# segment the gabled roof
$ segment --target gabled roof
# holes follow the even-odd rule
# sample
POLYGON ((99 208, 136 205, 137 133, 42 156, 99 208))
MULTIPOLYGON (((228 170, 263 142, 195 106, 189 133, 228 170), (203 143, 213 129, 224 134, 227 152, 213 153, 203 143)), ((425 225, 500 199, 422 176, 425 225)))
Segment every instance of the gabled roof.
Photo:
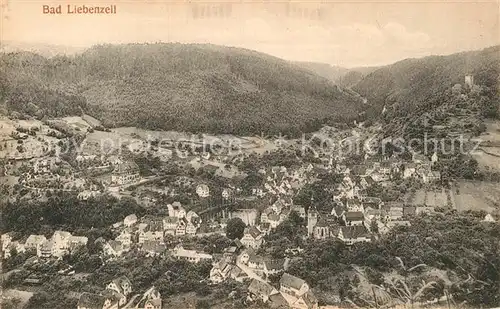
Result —
POLYGON ((301 290, 300 289, 304 283, 307 283, 305 281, 299 278, 294 276, 287 273, 284 273, 281 278, 280 280, 280 284, 281 286, 293 288, 297 290, 301 290))
POLYGON ((335 206, 332 210, 332 215, 340 216, 346 211, 345 207, 341 206, 335 206))
POLYGON ((251 227, 245 229, 245 233, 243 234, 247 235, 249 234, 252 238, 256 239, 257 238, 261 235, 261 233, 255 226, 251 226, 251 227))
POLYGON ((249 292, 256 295, 268 297, 272 294, 275 289, 269 284, 259 280, 255 279, 253 279, 248 288, 249 292))
POLYGON ((43 235, 37 235, 31 234, 27 239, 25 243, 31 242, 32 243, 41 243, 47 240, 45 236, 43 235))
POLYGON ((363 221, 364 219, 364 215, 363 213, 358 211, 359 212, 346 212, 345 215, 345 220, 348 221, 363 221))
POLYGON ((303 302, 307 305, 307 309, 315 307, 313 306, 318 303, 318 301, 314 294, 313 295, 312 291, 307 291, 301 298, 305 301, 303 302))
POLYGON ((355 239, 359 237, 368 237, 370 236, 368 231, 365 226, 344 226, 346 227, 341 227, 341 229, 344 239, 355 239))

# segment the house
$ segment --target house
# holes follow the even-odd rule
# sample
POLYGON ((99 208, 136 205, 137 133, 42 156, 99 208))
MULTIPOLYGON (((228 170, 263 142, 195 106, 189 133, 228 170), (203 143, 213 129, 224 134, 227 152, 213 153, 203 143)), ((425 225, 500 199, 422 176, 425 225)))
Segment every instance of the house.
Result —
POLYGON ((365 226, 346 226, 340 228, 339 233, 337 237, 342 241, 348 245, 351 245, 355 243, 362 242, 371 242, 371 236, 365 226))
POLYGON ((253 279, 250 284, 248 288, 248 292, 254 297, 261 300, 265 303, 268 302, 271 296, 279 293, 274 287, 267 283, 256 279, 253 279))
POLYGON ((166 247, 163 241, 157 240, 147 240, 145 241, 144 241, 141 247, 141 251, 146 253, 149 256, 159 256, 166 252, 166 247))
POLYGON ((496 222, 496 221, 491 214, 486 214, 483 220, 483 222, 496 222))
POLYGON ((106 289, 104 291, 100 293, 101 295, 110 300, 111 300, 111 303, 118 304, 118 308, 119 308, 123 307, 126 303, 127 301, 127 297, 121 293, 118 292, 114 290, 106 289))
POLYGON ((248 248, 241 252, 237 259, 242 263, 244 264, 248 264, 249 259, 252 254, 255 254, 254 250, 250 248, 248 248))
POLYGON ((292 308, 297 309, 318 309, 318 301, 314 294, 309 290, 301 296, 293 303, 291 305, 292 308))
POLYGON ((237 281, 242 282, 244 278, 248 277, 244 271, 238 266, 233 264, 229 261, 223 258, 223 259, 213 265, 210 274, 210 280, 215 283, 219 283, 229 278, 237 281))
POLYGON ((206 198, 210 196, 210 190, 207 184, 201 184, 196 187, 196 191, 197 195, 201 198, 206 198))
POLYGON ((203 252, 199 252, 195 250, 188 250, 183 248, 182 246, 178 245, 173 251, 173 256, 179 259, 183 259, 193 263, 198 263, 203 260, 212 260, 213 258, 211 254, 208 254, 203 252))
POLYGON ((130 280, 125 276, 122 276, 111 281, 106 287, 106 289, 112 290, 122 294, 127 297, 132 293, 132 284, 130 280))
POLYGON ((309 291, 309 285, 303 280, 287 273, 284 273, 281 278, 280 281, 280 292, 296 297, 299 297, 309 291))
POLYGON ((122 244, 123 248, 130 248, 132 241, 132 235, 130 232, 126 231, 122 231, 115 239, 115 241, 119 241, 122 244))
POLYGON ((300 217, 305 219, 306 217, 306 212, 304 207, 300 205, 294 205, 291 207, 291 211, 295 211, 300 217))
POLYGON ((54 241, 50 240, 47 240, 37 247, 37 256, 41 258, 49 258, 53 256, 57 256, 61 255, 54 244, 54 241))
POLYGON ((338 205, 332 208, 331 215, 337 218, 338 218, 342 217, 346 210, 347 209, 342 206, 338 205))
POLYGON ((268 219, 269 215, 270 215, 274 213, 274 211, 271 207, 267 207, 262 213, 261 212, 260 223, 268 223, 269 221, 268 219))
POLYGON ((401 205, 393 205, 395 206, 390 206, 388 215, 390 220, 396 220, 396 221, 402 218, 404 213, 403 211, 404 207, 401 205))
POLYGON ((6 252, 7 248, 10 244, 12 242, 12 238, 11 234, 13 233, 6 233, 1 235, 2 249, 3 252, 6 252))
POLYGON ((33 235, 33 234, 29 236, 25 243, 25 249, 35 249, 42 244, 47 241, 46 237, 43 235, 33 235))
POLYGON ((136 215, 135 214, 131 214, 131 215, 126 216, 123 221, 124 221, 124 225, 125 227, 129 227, 133 225, 137 222, 138 219, 136 215))
POLYGON ((111 175, 111 183, 118 186, 127 184, 135 182, 140 179, 139 171, 139 167, 133 162, 127 161, 122 163, 115 166, 113 171, 111 175))
MULTIPOLYGON (((196 234, 198 227, 197 223, 196 225, 190 220, 187 219, 186 221, 187 221, 185 229, 185 234, 188 235, 192 236, 196 234)), ((193 218, 193 220, 196 220, 196 218, 193 218)))
MULTIPOLYGON (((380 207, 383 203, 381 199, 376 197, 364 197, 362 201, 363 210, 364 209, 370 207, 373 209, 379 209, 380 207)), ((362 210, 361 210, 359 211, 364 211, 362 210)))
POLYGON ((69 249, 72 250, 77 248, 81 246, 86 246, 88 241, 88 238, 84 236, 70 236, 68 240, 69 249))
POLYGON ((47 258, 52 256, 60 258, 66 254, 71 250, 86 245, 88 241, 88 237, 79 236, 75 236, 71 235, 71 233, 63 231, 56 231, 50 240, 46 240, 41 242, 37 247, 37 256, 47 258))
POLYGON ((99 195, 101 193, 98 191, 85 190, 81 192, 77 195, 77 197, 78 199, 84 201, 90 199, 88 198, 93 198, 99 195))
POLYGON ((139 236, 138 241, 141 244, 145 242, 146 240, 153 241, 159 241, 163 242, 163 222, 158 220, 154 220, 156 221, 150 221, 147 226, 144 230, 139 232, 139 236))
POLYGON ((119 241, 113 240, 112 240, 105 242, 103 245, 103 251, 105 255, 116 257, 121 256, 124 251, 125 251, 124 248, 123 244, 119 241))
POLYGON ((169 217, 173 217, 182 218, 186 216, 186 212, 184 208, 182 206, 180 202, 175 202, 171 204, 166 205, 168 206, 167 207, 169 217))
POLYGON ((161 309, 162 307, 162 302, 161 295, 158 291, 155 286, 153 286, 147 290, 141 297, 139 302, 136 307, 138 309, 161 309))
POLYGON ((218 262, 213 264, 212 268, 210 272, 210 280, 214 283, 219 283, 223 281, 229 277, 229 275, 231 268, 231 264, 227 259, 223 258, 218 262))
POLYGON ((175 231, 175 235, 180 236, 182 236, 186 234, 186 227, 188 223, 186 218, 184 217, 182 218, 180 218, 177 222, 177 226, 175 231))
POLYGON ((248 262, 248 267, 253 269, 256 270, 263 270, 265 266, 264 262, 264 258, 254 253, 252 253, 249 255, 248 262))
POLYGON ((77 309, 117 309, 118 307, 118 303, 112 303, 112 300, 104 296, 96 294, 87 293, 83 293, 80 297, 77 304, 77 309))
POLYGON ((350 212, 363 212, 363 205, 359 199, 351 198, 352 199, 348 199, 346 203, 347 210, 350 212))
POLYGON ((343 219, 346 225, 349 226, 360 226, 364 224, 364 216, 363 212, 357 211, 349 211, 343 214, 343 219))
POLYGON ((243 237, 240 240, 243 245, 247 247, 257 249, 262 245, 263 241, 263 236, 261 232, 254 226, 253 226, 245 228, 243 237))
POLYGON ((198 214, 195 212, 191 210, 186 214, 186 219, 189 221, 196 221, 196 220, 200 222, 201 220, 198 214))
POLYGON ((439 181, 441 177, 441 175, 439 171, 429 171, 427 172, 422 174, 422 179, 424 183, 429 183, 439 181))

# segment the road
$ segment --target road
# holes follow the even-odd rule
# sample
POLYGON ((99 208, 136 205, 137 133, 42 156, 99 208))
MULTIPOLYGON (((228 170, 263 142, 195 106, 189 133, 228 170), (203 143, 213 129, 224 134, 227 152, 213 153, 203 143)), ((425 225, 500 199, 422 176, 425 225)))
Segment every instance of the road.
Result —
POLYGON ((268 282, 258 275, 250 268, 246 265, 237 260, 236 265, 242 269, 248 276, 250 278, 258 280, 263 282, 268 283, 268 282))

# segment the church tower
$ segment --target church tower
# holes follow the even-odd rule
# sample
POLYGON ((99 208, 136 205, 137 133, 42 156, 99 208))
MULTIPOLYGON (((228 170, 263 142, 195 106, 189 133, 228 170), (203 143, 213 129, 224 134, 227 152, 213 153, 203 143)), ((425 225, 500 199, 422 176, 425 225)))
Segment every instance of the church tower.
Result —
POLYGON ((308 219, 307 223, 308 233, 308 237, 312 237, 313 236, 314 228, 318 220, 318 213, 315 206, 313 205, 314 199, 315 198, 311 197, 311 204, 308 211, 307 218, 308 219))

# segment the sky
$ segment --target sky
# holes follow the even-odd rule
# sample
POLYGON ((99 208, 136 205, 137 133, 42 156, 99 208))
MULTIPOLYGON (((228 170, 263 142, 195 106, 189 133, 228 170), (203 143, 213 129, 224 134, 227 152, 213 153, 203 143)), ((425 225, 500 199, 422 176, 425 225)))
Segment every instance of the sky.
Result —
POLYGON ((80 0, 0 0, 3 4, 1 30, 1 42, 21 42, 27 44, 47 44, 82 48, 101 43, 159 42, 210 43, 251 49, 289 60, 319 62, 346 67, 382 65, 408 58, 478 49, 500 44, 499 2, 495 1, 435 1, 431 0, 395 1, 334 1, 324 2, 281 0, 241 1, 229 0, 225 2, 205 0, 180 1, 154 0, 93 0, 93 2, 80 0), (117 15, 84 15, 64 14, 68 5, 116 5, 117 15), (62 5, 63 15, 42 14, 42 5, 62 5))

